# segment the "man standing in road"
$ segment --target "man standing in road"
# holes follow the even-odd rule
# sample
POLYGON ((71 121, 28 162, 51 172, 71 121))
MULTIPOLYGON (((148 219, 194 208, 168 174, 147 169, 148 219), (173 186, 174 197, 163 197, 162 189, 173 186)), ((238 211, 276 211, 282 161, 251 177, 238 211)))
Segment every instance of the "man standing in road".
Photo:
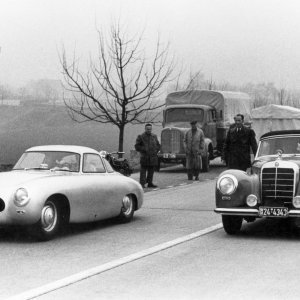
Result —
POLYGON ((243 125, 244 120, 244 116, 242 114, 238 114, 234 117, 235 125, 230 127, 224 145, 222 160, 224 160, 230 169, 237 169, 245 171, 251 166, 251 163, 250 148, 255 156, 257 149, 257 144, 254 130, 243 125))
POLYGON ((158 163, 158 159, 157 154, 160 149, 160 144, 156 135, 152 133, 152 124, 149 123, 145 125, 145 132, 137 137, 136 141, 135 148, 140 154, 140 163, 141 167, 140 172, 140 183, 144 189, 147 182, 149 188, 150 187, 154 188, 158 186, 153 184, 153 180, 154 170, 158 163))
POLYGON ((193 176, 195 176, 195 180, 199 180, 199 175, 202 164, 202 160, 201 155, 203 155, 205 149, 204 134, 201 129, 197 127, 197 121, 193 121, 189 124, 191 124, 191 129, 186 132, 184 139, 184 145, 186 153, 186 166, 187 170, 188 180, 193 180, 193 176))

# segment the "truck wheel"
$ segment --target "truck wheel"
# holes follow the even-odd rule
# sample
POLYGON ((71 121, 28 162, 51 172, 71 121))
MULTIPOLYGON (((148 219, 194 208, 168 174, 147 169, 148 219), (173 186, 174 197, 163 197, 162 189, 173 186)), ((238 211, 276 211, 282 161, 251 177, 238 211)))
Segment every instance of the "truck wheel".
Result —
POLYGON ((243 219, 242 217, 238 216, 222 215, 222 221, 224 229, 227 234, 231 235, 235 234, 239 232, 241 228, 243 219))
POLYGON ((209 172, 209 168, 210 168, 209 164, 210 164, 209 156, 208 155, 206 156, 202 156, 202 172, 209 172))
POLYGON ((155 168, 155 171, 158 172, 160 171, 161 165, 161 161, 162 160, 158 159, 158 163, 155 168))

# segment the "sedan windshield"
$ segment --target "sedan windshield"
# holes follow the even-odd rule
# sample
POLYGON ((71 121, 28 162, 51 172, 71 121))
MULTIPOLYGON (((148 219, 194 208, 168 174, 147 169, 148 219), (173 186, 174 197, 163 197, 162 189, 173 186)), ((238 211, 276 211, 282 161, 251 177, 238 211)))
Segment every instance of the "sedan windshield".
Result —
POLYGON ((291 155, 292 154, 299 154, 300 156, 300 137, 298 136, 288 136, 283 137, 277 137, 271 138, 261 141, 258 151, 258 157, 262 156, 271 155, 276 155, 279 149, 280 150, 281 150, 283 155, 287 154, 291 155))
POLYGON ((166 123, 177 122, 186 122, 190 123, 191 120, 195 120, 199 122, 200 124, 203 120, 203 111, 202 109, 194 108, 171 108, 166 111, 166 123))
POLYGON ((30 152, 25 152, 18 161, 13 168, 13 170, 22 169, 31 169, 50 170, 48 169, 57 170, 67 171, 74 172, 79 172, 80 160, 80 155, 76 153, 71 152, 53 151, 34 151, 30 152))

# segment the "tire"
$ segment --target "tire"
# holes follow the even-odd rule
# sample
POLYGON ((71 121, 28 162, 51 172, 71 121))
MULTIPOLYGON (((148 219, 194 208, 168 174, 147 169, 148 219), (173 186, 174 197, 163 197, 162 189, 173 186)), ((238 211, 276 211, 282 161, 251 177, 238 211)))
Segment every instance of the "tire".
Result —
POLYGON ((283 221, 286 221, 288 230, 289 231, 294 235, 298 237, 300 236, 300 219, 298 218, 289 218, 283 221))
POLYGON ((130 222, 133 218, 134 213, 135 209, 135 201, 132 195, 127 195, 123 197, 122 202, 122 206, 120 214, 118 218, 121 223, 126 223, 130 222))
POLYGON ((40 220, 33 226, 32 231, 33 235, 39 240, 44 241, 50 240, 56 236, 60 229, 63 222, 62 211, 61 207, 59 206, 57 201, 50 199, 45 202, 45 203, 42 209, 41 214, 40 220))
POLYGON ((224 229, 227 234, 231 235, 235 234, 239 232, 241 228, 243 219, 242 217, 238 216, 222 215, 222 221, 224 229))
POLYGON ((155 168, 155 171, 158 172, 160 171, 161 165, 161 161, 162 160, 158 159, 158 163, 155 168))
POLYGON ((209 157, 207 154, 206 156, 202 156, 202 172, 209 172, 210 166, 210 162, 209 157))

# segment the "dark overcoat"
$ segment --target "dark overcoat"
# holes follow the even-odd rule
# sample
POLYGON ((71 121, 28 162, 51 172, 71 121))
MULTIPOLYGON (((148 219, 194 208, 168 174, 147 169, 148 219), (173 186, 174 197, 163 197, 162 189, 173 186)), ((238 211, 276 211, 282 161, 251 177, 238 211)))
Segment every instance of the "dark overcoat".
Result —
POLYGON ((231 127, 228 132, 224 145, 223 154, 223 158, 227 163, 229 168, 239 169, 243 170, 250 167, 251 163, 250 148, 251 148, 255 156, 257 149, 257 144, 255 136, 255 132, 252 129, 245 126, 242 126, 239 132, 238 132, 236 127, 231 127))
POLYGON ((140 135, 139 135, 136 140, 135 148, 140 154, 140 162, 141 166, 146 167, 157 166, 158 164, 158 160, 157 153, 159 152, 160 148, 160 144, 156 135, 152 133, 150 134, 144 133, 140 135))

